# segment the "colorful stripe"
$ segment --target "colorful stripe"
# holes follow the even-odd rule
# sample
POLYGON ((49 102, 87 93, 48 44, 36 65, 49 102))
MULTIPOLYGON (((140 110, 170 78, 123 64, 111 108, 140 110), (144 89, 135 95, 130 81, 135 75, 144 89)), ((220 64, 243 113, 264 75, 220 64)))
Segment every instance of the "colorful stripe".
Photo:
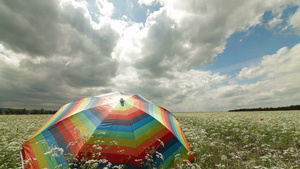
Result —
MULTIPOLYGON (((76 156, 80 159, 86 156, 90 158, 96 158, 93 153, 100 153, 114 165, 125 163, 134 168, 141 165, 146 162, 145 158, 148 153, 157 151, 163 155, 164 159, 154 157, 154 163, 165 168, 174 164, 175 155, 179 153, 181 158, 191 160, 195 157, 189 153, 191 150, 180 126, 179 122, 174 115, 165 109, 152 103, 140 95, 135 95, 120 93, 112 93, 112 94, 80 99, 62 106, 40 129, 23 144, 22 154, 23 160, 27 162, 23 167, 26 168, 54 168, 61 164, 65 167, 67 163, 65 155, 70 153, 76 156), (63 149, 63 154, 57 154, 53 155, 53 148, 59 152, 63 149), (122 97, 125 102, 123 103, 119 102, 122 97), (95 150, 95 146, 101 148, 95 150), (88 152, 82 153, 84 151, 88 152)), ((99 156, 98 159, 103 158, 99 156)))

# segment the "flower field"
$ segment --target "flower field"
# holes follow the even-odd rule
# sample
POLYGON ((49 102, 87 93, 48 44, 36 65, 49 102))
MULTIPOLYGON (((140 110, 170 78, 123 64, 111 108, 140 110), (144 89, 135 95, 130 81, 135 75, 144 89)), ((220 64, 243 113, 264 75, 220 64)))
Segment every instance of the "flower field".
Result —
POLYGON ((300 111, 276 111, 272 112, 233 112, 211 113, 195 113, 175 114, 179 119, 184 132, 192 149, 196 159, 194 163, 200 168, 259 168, 300 168, 300 111))
MULTIPOLYGON (((193 151, 195 157, 195 161, 177 167, 180 168, 300 168, 300 111, 275 111, 273 112, 228 112, 194 113, 173 113, 178 117, 186 137, 193 151)), ((21 168, 21 163, 20 156, 21 144, 33 134, 52 115, 0 115, 0 168, 21 168)))

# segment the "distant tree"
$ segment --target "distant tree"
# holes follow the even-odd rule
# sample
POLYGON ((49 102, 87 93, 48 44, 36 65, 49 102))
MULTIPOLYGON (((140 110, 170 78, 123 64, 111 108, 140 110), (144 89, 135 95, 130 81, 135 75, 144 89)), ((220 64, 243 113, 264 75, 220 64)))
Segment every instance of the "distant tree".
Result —
POLYGON ((22 110, 22 114, 26 114, 30 111, 26 110, 26 108, 23 108, 22 110))
POLYGON ((39 114, 39 110, 35 109, 34 109, 30 111, 30 114, 39 114))
POLYGON ((11 108, 8 108, 5 112, 5 114, 15 114, 15 110, 11 108))
POLYGON ((239 109, 229 110, 229 112, 236 111, 272 111, 287 110, 300 110, 300 105, 293 105, 284 107, 279 107, 273 108, 275 107, 270 107, 260 108, 262 107, 256 108, 247 108, 239 109))

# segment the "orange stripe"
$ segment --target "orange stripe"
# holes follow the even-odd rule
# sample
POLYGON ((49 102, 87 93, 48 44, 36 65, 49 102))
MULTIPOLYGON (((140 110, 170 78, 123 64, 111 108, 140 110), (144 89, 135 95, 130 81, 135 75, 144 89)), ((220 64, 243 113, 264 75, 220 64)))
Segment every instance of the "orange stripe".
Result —
POLYGON ((137 108, 143 110, 141 111, 145 111, 144 108, 144 104, 145 102, 140 100, 140 99, 135 96, 134 97, 134 106, 137 108))
POLYGON ((165 125, 167 129, 168 128, 171 132, 172 131, 170 125, 169 121, 168 120, 168 113, 166 109, 162 108, 161 107, 161 112, 163 121, 164 123, 164 127, 165 125))
POLYGON ((77 109, 81 104, 82 100, 83 102, 83 97, 82 99, 77 100, 69 110, 63 117, 61 117, 59 121, 63 120, 64 119, 73 113, 73 111, 77 109))
POLYGON ((38 129, 35 134, 32 135, 29 139, 33 138, 35 136, 48 126, 53 120, 57 118, 57 115, 58 117, 63 110, 64 109, 68 106, 65 105, 63 106, 52 116, 43 124, 43 126, 38 129))
MULTIPOLYGON (((156 150, 162 145, 158 139, 149 138, 148 141, 151 144, 142 144, 138 146, 138 148, 129 147, 116 145, 98 145, 102 147, 101 148, 100 150, 92 146, 95 144, 89 144, 86 148, 87 151, 88 149, 88 157, 92 157, 92 154, 95 154, 101 152, 101 156, 99 157, 105 156, 107 160, 111 162, 124 163, 124 162, 132 164, 139 165, 140 163, 141 162, 145 160, 145 157, 147 153, 152 153, 149 151, 156 150), (137 159, 141 159, 141 161, 134 161, 137 159), (132 161, 127 157, 131 156, 132 161), (154 149, 153 149, 149 146, 154 146, 154 149), (143 151, 138 151, 138 150, 142 150, 143 151)), ((163 136, 159 138, 161 141, 166 142, 175 136, 172 133, 168 132, 164 134, 163 135, 164 131, 159 134, 156 135, 156 137, 163 136)), ((83 157, 82 155, 79 159, 83 157)))
POLYGON ((169 130, 166 128, 164 128, 158 132, 157 133, 153 135, 138 146, 137 148, 139 152, 143 152, 145 149, 146 148, 150 147, 153 143, 157 141, 157 137, 159 139, 163 137, 164 136, 169 133, 169 130))
POLYGON ((106 117, 108 116, 110 112, 108 112, 107 107, 104 107, 100 105, 95 108, 99 111, 106 117))
POLYGON ((71 121, 67 118, 60 122, 55 124, 56 127, 60 132, 64 138, 67 143, 68 143, 69 147, 73 154, 76 154, 80 148, 78 144, 76 143, 77 139, 75 136, 75 131, 74 129, 75 127, 71 121))
POLYGON ((179 134, 180 138, 178 138, 182 141, 183 141, 184 146, 186 147, 188 151, 191 151, 191 149, 185 137, 181 127, 178 119, 176 119, 175 122, 176 123, 175 126, 178 133, 179 131, 179 134))
POLYGON ((121 155, 121 154, 125 155, 134 156, 138 156, 137 149, 133 147, 129 147, 116 145, 107 145, 91 144, 87 144, 87 149, 88 151, 92 151, 94 153, 99 153, 97 152, 105 153, 121 155), (101 150, 97 149, 95 149, 97 148, 92 146, 97 145, 101 146, 101 150))
POLYGON ((144 112, 136 108, 132 108, 132 109, 126 111, 122 111, 116 110, 112 111, 107 117, 109 119, 114 119, 125 120, 129 120, 144 113, 144 112))
POLYGON ((104 106, 100 106, 96 107, 98 111, 100 111, 106 118, 113 119, 125 120, 129 120, 144 113, 145 112, 141 110, 135 107, 134 107, 131 109, 124 111, 119 110, 115 110, 109 111, 106 106, 109 106, 107 105, 106 104, 104 108, 104 106))
POLYGON ((39 168, 39 164, 38 164, 37 160, 33 160, 37 158, 36 157, 29 142, 27 141, 23 143, 22 147, 23 147, 22 151, 22 155, 23 159, 24 162, 30 158, 31 158, 26 164, 25 162, 23 168, 34 168, 38 169, 39 168))

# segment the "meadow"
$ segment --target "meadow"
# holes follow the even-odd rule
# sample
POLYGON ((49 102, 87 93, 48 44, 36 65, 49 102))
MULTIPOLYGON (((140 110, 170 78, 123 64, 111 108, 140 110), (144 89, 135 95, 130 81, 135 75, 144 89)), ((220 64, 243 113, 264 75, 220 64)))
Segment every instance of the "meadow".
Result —
MULTIPOLYGON (((300 168, 300 111, 268 111, 266 112, 215 112, 193 113, 173 113, 178 117, 185 135, 192 149, 195 159, 193 162, 189 162, 176 168, 258 168, 300 168)), ((21 148, 21 144, 33 134, 45 121, 51 117, 51 115, 0 115, 0 168, 21 168, 21 159, 20 154, 21 148)))

